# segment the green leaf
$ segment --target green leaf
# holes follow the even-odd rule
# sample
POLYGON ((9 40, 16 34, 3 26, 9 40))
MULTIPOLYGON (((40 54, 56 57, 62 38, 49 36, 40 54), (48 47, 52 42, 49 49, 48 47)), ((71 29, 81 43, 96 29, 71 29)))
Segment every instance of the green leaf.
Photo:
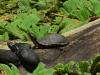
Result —
POLYGON ((74 72, 68 67, 68 64, 66 64, 64 69, 65 69, 66 72, 70 74, 70 73, 74 72))
POLYGON ((98 0, 90 0, 90 2, 93 6, 93 11, 98 15, 100 15, 100 1, 98 0))
POLYGON ((36 23, 40 21, 40 17, 39 19, 36 15, 32 14, 30 15, 29 15, 23 20, 21 25, 19 25, 19 27, 27 31, 30 27, 31 25, 35 25, 36 23))
POLYGON ((89 62, 91 66, 93 64, 93 60, 90 59, 89 62))
POLYGON ((89 2, 91 1, 87 1, 86 3, 87 5, 86 9, 93 15, 91 16, 96 16, 96 14, 93 9, 93 5, 89 2))
POLYGON ((36 36, 38 41, 38 39, 42 37, 41 36, 39 29, 35 24, 34 26, 31 26, 33 27, 29 29, 29 33, 30 32, 36 36))
POLYGON ((73 13, 76 9, 76 1, 74 0, 68 0, 69 1, 65 1, 63 4, 64 9, 65 8, 68 13, 73 14, 73 13))
POLYGON ((5 32, 2 36, 2 40, 9 40, 8 32, 5 32))
POLYGON ((68 64, 69 69, 73 64, 74 66, 75 62, 74 61, 70 61, 68 64))
POLYGON ((91 73, 84 72, 84 75, 91 75, 91 73))
POLYGON ((47 32, 50 34, 53 34, 58 32, 59 28, 59 26, 55 25, 53 25, 49 28, 51 29, 47 32))
POLYGON ((70 68, 71 66, 75 64, 75 62, 74 61, 70 61, 67 65, 66 63, 64 68, 67 73, 71 74, 73 72, 70 68))
POLYGON ((36 15, 37 18, 43 19, 45 17, 45 13, 41 13, 39 10, 38 12, 36 8, 28 10, 27 14, 28 12, 28 15, 32 14, 36 15))
POLYGON ((31 73, 27 72, 26 75, 34 75, 31 73))
POLYGON ((85 61, 83 61, 79 63, 79 65, 81 72, 85 73, 83 72, 89 72, 89 65, 90 67, 89 62, 85 61))
MULTIPOLYGON (((78 20, 74 19, 69 19, 64 22, 66 23, 62 22, 60 25, 60 26, 63 25, 61 26, 65 25, 63 29, 59 32, 61 34, 68 31, 76 28, 82 25, 82 22, 78 20)), ((84 24, 84 23, 83 22, 83 24, 84 24)))
POLYGON ((14 20, 12 23, 11 21, 11 25, 15 25, 16 26, 20 25, 20 21, 21 20, 18 19, 14 20))
POLYGON ((40 28, 38 28, 38 26, 34 25, 32 28, 29 29, 29 32, 30 32, 33 34, 37 37, 37 40, 46 35, 47 32, 50 30, 50 26, 49 25, 46 25, 46 26, 41 26, 40 28), (41 30, 39 31, 39 29, 41 30), (41 28, 41 29, 40 28, 41 28))
POLYGON ((92 72, 92 75, 94 75, 98 72, 100 71, 100 62, 98 62, 95 66, 92 72))
POLYGON ((69 14, 65 9, 61 7, 60 9, 62 13, 63 14, 68 16, 69 14))
POLYGON ((35 70, 36 71, 33 71, 32 75, 39 75, 39 72, 44 69, 45 65, 45 63, 44 65, 41 61, 38 66, 35 70))
POLYGON ((0 29, 0 35, 1 35, 5 33, 5 29, 0 29))
POLYGON ((38 17, 36 16, 38 15, 33 14, 29 15, 32 16, 33 19, 32 24, 33 25, 37 24, 41 19, 38 17))
POLYGON ((12 67, 11 68, 13 72, 14 75, 21 75, 19 73, 19 69, 18 71, 17 67, 10 63, 10 64, 12 67))
POLYGON ((25 39, 29 39, 28 35, 23 31, 21 30, 17 27, 13 25, 7 25, 5 28, 6 30, 15 36, 20 38, 25 39), (26 37, 27 38, 25 38, 25 37, 26 37))
POLYGON ((50 12, 57 12, 58 11, 58 7, 56 3, 56 5, 50 9, 50 12))
POLYGON ((78 19, 84 22, 85 21, 92 15, 90 13, 87 9, 83 8, 79 10, 77 10, 75 12, 75 14, 78 19))
POLYGON ((27 0, 23 0, 25 1, 21 0, 21 2, 18 2, 18 6, 21 8, 30 7, 29 1, 27 0))
POLYGON ((82 72, 77 70, 74 71, 69 74, 72 75, 78 75, 82 74, 82 72))
POLYGON ((1 28, 5 28, 3 27, 9 22, 5 21, 3 22, 1 22, 0 25, 1 28))
POLYGON ((100 73, 96 73, 96 75, 100 75, 100 73))
POLYGON ((9 68, 8 66, 4 64, 0 64, 0 68, 1 68, 5 71, 7 75, 14 75, 11 69, 10 70, 10 66, 9 68))
MULTIPOLYGON (((46 32, 50 30, 50 26, 49 25, 45 25, 47 26, 43 26, 42 29, 41 27, 40 34, 42 38, 46 33, 46 32)), ((39 37, 39 39, 40 39, 40 38, 39 37)))
MULTIPOLYGON (((38 0, 38 3, 34 4, 33 7, 33 8, 37 8, 39 10, 46 10, 50 8, 52 9, 53 7, 52 8, 53 2, 58 1, 56 0, 38 0)), ((55 9, 56 4, 54 7, 55 9)))
POLYGON ((27 17, 27 13, 20 13, 16 15, 13 16, 15 16, 15 20, 16 18, 20 20, 20 22, 24 22, 22 21, 27 17))
POLYGON ((75 0, 77 5, 77 7, 81 9, 82 8, 84 8, 88 6, 87 1, 83 0, 75 0))
POLYGON ((65 73, 64 66, 62 63, 58 63, 58 64, 54 66, 54 70, 55 69, 57 74, 61 74, 65 73))
POLYGON ((68 75, 68 73, 64 74, 67 75, 68 75))
POLYGON ((81 71, 79 65, 78 61, 75 65, 75 66, 77 69, 77 70, 81 71))
POLYGON ((2 40, 2 35, 0 35, 0 40, 2 40))
POLYGON ((41 61, 38 66, 35 70, 35 72, 34 70, 32 74, 30 73, 25 74, 27 75, 53 75, 53 73, 57 70, 51 69, 44 69, 45 65, 45 63, 44 65, 41 61))
POLYGON ((56 17, 56 23, 58 23, 59 24, 62 18, 63 17, 56 17))
POLYGON ((99 53, 98 53, 94 55, 94 59, 95 58, 99 56, 99 53))
POLYGON ((90 71, 91 73, 94 69, 95 65, 99 62, 100 62, 100 55, 98 56, 94 59, 92 66, 91 64, 91 68, 90 71))
POLYGON ((60 29, 63 29, 67 24, 70 20, 69 18, 64 18, 59 26, 60 29))
POLYGON ((51 69, 43 69, 45 70, 41 70, 39 73, 39 75, 53 75, 53 73, 57 70, 51 69))

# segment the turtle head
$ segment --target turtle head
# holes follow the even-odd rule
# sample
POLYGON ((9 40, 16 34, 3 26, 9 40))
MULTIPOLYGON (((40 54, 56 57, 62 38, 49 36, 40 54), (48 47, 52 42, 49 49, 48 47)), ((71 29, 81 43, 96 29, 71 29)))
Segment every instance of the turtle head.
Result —
POLYGON ((12 52, 16 53, 19 52, 19 48, 14 44, 14 45, 11 43, 7 43, 8 47, 10 48, 12 52))
POLYGON ((16 51, 13 44, 8 42, 7 44, 9 48, 10 48, 12 52, 16 52, 16 51))
POLYGON ((34 43, 35 47, 39 47, 39 45, 37 41, 37 37, 31 33, 29 33, 29 37, 33 43, 34 43))

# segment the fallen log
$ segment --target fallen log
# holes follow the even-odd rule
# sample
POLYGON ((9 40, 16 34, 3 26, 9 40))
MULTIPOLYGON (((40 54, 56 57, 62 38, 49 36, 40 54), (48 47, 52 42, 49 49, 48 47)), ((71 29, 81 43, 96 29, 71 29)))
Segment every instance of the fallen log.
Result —
MULTIPOLYGON (((81 61, 89 61, 89 59, 93 59, 94 54, 96 53, 100 53, 100 19, 98 19, 94 21, 80 27, 70 31, 62 34, 63 35, 67 37, 70 41, 71 42, 67 45, 63 47, 58 48, 46 49, 34 49, 33 51, 37 54, 38 54, 39 57, 41 61, 45 64, 46 64, 46 67, 44 68, 53 68, 56 64, 61 63, 66 64, 70 61, 80 62, 81 61)), ((7 48, 6 43, 9 41, 5 41, 1 40, 0 41, 1 45, 0 43, 1 48, 5 48, 8 49, 8 46, 7 48)), ((22 74, 24 70, 21 70, 24 68, 19 68, 20 73, 23 75, 25 74, 22 74)))

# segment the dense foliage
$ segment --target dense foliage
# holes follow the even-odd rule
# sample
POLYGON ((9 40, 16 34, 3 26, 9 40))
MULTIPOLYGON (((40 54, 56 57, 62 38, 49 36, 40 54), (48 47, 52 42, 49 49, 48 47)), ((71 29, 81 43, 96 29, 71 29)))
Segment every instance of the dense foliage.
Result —
POLYGON ((100 12, 99 7, 100 9, 100 1, 98 0, 69 0, 65 1, 61 0, 23 0, 0 0, 0 40, 14 40, 27 41, 29 40, 28 33, 29 32, 30 32, 37 36, 38 39, 48 34, 56 33, 60 33, 60 34, 68 31, 78 27, 88 22, 93 19, 98 18, 99 18, 100 12), (93 18, 90 18, 91 17, 93 18))

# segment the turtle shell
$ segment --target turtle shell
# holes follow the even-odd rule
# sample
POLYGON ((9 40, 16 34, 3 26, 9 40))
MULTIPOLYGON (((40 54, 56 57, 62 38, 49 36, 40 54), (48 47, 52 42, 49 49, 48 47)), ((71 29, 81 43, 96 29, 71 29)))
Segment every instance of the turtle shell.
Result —
POLYGON ((0 49, 0 63, 6 64, 6 65, 10 66, 9 63, 11 63, 17 66, 20 65, 20 62, 18 58, 15 53, 11 52, 10 50, 6 50, 0 49))
POLYGON ((51 34, 47 35, 43 37, 37 41, 39 44, 40 45, 50 47, 57 47, 55 46, 59 47, 57 46, 63 46, 68 44, 69 42, 69 40, 65 37, 63 35, 57 34, 51 34))

